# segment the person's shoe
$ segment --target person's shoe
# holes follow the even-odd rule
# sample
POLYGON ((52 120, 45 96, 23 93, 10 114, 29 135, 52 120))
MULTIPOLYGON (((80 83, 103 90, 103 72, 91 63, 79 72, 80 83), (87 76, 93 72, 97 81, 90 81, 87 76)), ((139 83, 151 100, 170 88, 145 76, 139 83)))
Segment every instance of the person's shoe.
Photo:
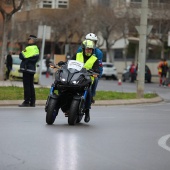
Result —
POLYGON ((23 102, 23 103, 17 106, 21 107, 30 107, 30 104, 28 103, 23 102))
POLYGON ((30 103, 30 107, 35 107, 35 103, 30 103))
POLYGON ((86 109, 85 114, 84 122, 85 121, 87 124, 90 120, 90 116, 89 109, 86 109))

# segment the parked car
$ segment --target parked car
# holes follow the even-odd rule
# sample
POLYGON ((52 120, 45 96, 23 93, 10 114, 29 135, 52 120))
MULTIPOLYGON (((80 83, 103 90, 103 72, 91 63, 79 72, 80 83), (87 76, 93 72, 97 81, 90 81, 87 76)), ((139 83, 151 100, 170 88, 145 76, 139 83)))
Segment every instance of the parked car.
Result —
POLYGON ((115 66, 111 63, 104 62, 102 63, 103 65, 103 72, 102 77, 105 77, 106 79, 110 78, 114 78, 112 79, 117 80, 117 76, 118 78, 117 74, 117 70, 115 66))
MULTIPOLYGON (((12 69, 10 73, 10 79, 22 79, 23 75, 21 72, 19 72, 21 60, 19 59, 19 55, 12 55, 13 63, 12 69)), ((39 65, 37 62, 36 67, 36 73, 34 75, 34 83, 38 83, 39 81, 39 65)))
MULTIPOLYGON (((130 71, 130 66, 127 66, 126 70, 125 68, 122 74, 122 81, 125 82, 126 80, 131 81, 131 77, 130 73, 129 69, 130 71)), ((151 82, 152 75, 150 70, 148 66, 146 64, 145 66, 145 81, 149 83, 151 82)))

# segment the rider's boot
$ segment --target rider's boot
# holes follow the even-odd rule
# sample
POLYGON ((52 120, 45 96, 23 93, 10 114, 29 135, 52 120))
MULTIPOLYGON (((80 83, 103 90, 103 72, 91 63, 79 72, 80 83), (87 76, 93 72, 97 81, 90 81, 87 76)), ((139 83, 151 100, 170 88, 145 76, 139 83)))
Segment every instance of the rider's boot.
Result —
POLYGON ((90 120, 90 114, 89 109, 86 109, 85 114, 84 122, 85 121, 87 124, 90 120))

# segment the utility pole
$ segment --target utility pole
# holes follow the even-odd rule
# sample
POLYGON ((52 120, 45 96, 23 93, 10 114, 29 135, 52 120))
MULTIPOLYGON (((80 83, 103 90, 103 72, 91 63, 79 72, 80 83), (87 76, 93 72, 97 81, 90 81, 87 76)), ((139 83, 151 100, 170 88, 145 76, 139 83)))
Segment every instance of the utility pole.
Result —
POLYGON ((42 75, 41 77, 42 73, 42 65, 44 54, 45 43, 46 35, 46 25, 43 26, 43 30, 42 43, 41 52, 40 65, 40 69, 39 80, 39 84, 42 85, 41 83, 41 79, 42 75))
POLYGON ((144 96, 144 92, 145 76, 145 70, 146 54, 147 32, 147 28, 148 10, 148 0, 142 0, 141 16, 140 21, 140 35, 139 46, 138 69, 138 73, 137 90, 137 97, 139 98, 143 98, 144 96))

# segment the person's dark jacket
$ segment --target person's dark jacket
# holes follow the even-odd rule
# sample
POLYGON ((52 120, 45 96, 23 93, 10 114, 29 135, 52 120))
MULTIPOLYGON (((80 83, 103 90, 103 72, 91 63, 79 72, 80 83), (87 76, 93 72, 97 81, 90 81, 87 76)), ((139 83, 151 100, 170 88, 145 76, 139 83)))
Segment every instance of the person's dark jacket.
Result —
MULTIPOLYGON (((36 62, 38 61, 39 57, 39 55, 37 55, 27 58, 24 57, 22 53, 21 54, 20 52, 19 57, 22 61, 20 65, 20 72, 28 72, 34 74, 36 71, 36 62)), ((32 45, 36 45, 34 44, 29 44, 32 45)))
POLYGON ((167 74, 168 68, 168 63, 165 61, 164 61, 161 66, 162 70, 163 75, 164 74, 167 74))
MULTIPOLYGON (((100 61, 96 60, 92 68, 94 72, 99 73, 100 73, 99 68, 99 62, 100 61)), ((91 57, 87 56, 83 53, 84 59, 84 63, 86 63, 86 61, 91 57)), ((76 53, 72 58, 72 60, 76 60, 76 53)))
POLYGON ((6 66, 7 68, 11 68, 12 70, 13 59, 12 61, 12 57, 9 53, 6 58, 6 66))
POLYGON ((45 61, 46 67, 49 68, 49 65, 51 62, 50 58, 47 58, 45 61))

